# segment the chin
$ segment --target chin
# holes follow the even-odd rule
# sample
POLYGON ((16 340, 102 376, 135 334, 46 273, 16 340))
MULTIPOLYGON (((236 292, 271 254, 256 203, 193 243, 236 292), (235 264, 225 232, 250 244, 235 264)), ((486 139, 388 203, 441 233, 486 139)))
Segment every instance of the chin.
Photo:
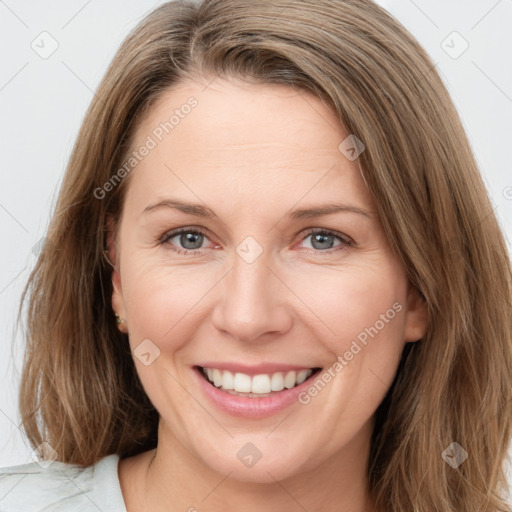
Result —
POLYGON ((216 472, 242 482, 261 483, 273 483, 277 480, 283 480, 297 475, 310 469, 314 469, 315 463, 314 450, 309 458, 303 446, 291 446, 282 440, 272 443, 263 436, 259 440, 252 436, 253 441, 242 440, 238 437, 231 439, 229 445, 222 451, 210 451, 207 457, 202 456, 203 463, 216 472))

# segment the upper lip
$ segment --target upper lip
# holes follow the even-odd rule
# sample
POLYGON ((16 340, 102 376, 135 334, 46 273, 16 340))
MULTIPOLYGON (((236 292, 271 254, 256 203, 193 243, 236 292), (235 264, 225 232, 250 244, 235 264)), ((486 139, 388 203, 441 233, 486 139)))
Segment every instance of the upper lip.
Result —
POLYGON ((297 371, 318 368, 317 366, 307 365, 299 365, 280 363, 263 363, 256 365, 249 365, 237 362, 206 361, 198 364, 196 366, 207 368, 223 370, 227 370, 233 373, 243 373, 252 376, 260 374, 270 374, 278 372, 297 371))

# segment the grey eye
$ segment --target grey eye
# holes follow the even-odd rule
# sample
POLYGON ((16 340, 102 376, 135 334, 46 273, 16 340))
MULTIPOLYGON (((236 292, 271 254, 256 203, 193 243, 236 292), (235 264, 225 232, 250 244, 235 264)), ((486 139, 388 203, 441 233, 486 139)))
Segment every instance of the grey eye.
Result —
POLYGON ((191 232, 186 232, 178 234, 179 242, 183 248, 190 249, 192 250, 201 248, 202 244, 204 240, 204 235, 198 232, 189 231, 191 232))
POLYGON ((206 237, 203 233, 193 230, 182 230, 177 232, 167 234, 162 241, 162 242, 171 244, 175 246, 179 249, 184 248, 182 249, 194 250, 202 248, 202 245, 206 237))
POLYGON ((304 243, 307 240, 311 240, 310 244, 310 248, 317 250, 326 250, 333 248, 338 245, 344 242, 340 236, 324 231, 319 231, 308 234, 303 240, 304 243), (336 244, 336 238, 339 241, 336 244))

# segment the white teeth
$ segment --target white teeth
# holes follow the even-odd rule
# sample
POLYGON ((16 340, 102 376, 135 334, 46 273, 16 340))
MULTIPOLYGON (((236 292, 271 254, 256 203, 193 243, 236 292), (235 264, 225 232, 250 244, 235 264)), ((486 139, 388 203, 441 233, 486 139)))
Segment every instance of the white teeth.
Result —
POLYGON ((305 381, 308 375, 307 374, 308 370, 305 369, 300 371, 297 374, 296 380, 297 384, 300 384, 305 381))
POLYGON ((225 390, 232 390, 239 393, 250 393, 265 396, 271 392, 276 392, 281 391, 285 388, 290 389, 302 383, 313 373, 313 369, 304 369, 299 371, 279 372, 271 374, 259 374, 252 377, 246 374, 238 372, 234 374, 227 370, 221 370, 213 368, 203 368, 203 372, 214 386, 221 387, 225 390))
POLYGON ((221 371, 217 369, 213 369, 213 380, 214 384, 216 387, 220 387, 222 382, 222 375, 221 371))
POLYGON ((266 374, 261 374, 259 375, 255 375, 252 379, 252 390, 251 388, 252 393, 262 394, 271 392, 271 383, 270 376, 266 374))
POLYGON ((294 371, 290 371, 285 375, 284 380, 284 386, 288 389, 289 389, 295 386, 296 382, 296 372, 294 371))
POLYGON ((222 381, 222 388, 228 390, 233 390, 234 388, 234 377, 232 373, 226 370, 223 372, 222 381))
POLYGON ((238 392, 251 392, 252 385, 251 381, 251 377, 245 374, 241 373, 236 373, 234 377, 234 390, 238 392))
POLYGON ((272 375, 271 384, 271 390, 274 391, 280 391, 284 389, 284 380, 283 373, 281 372, 277 372, 272 375))

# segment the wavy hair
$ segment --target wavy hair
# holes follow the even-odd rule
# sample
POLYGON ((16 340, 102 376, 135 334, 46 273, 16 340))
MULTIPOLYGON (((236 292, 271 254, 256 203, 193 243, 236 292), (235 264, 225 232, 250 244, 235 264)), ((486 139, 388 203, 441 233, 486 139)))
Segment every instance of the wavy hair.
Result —
POLYGON ((502 498, 507 487, 503 467, 511 434, 512 364, 511 259, 458 114, 430 56, 396 19, 370 0, 208 0, 198 2, 184 0, 165 3, 146 16, 123 42, 100 84, 83 121, 68 164, 48 230, 47 241, 24 290, 19 314, 28 301, 19 403, 23 427, 33 447, 47 440, 62 461, 88 466, 107 454, 133 455, 156 447, 158 414, 148 398, 137 375, 126 336, 117 330, 112 307, 112 267, 106 255, 108 219, 119 220, 129 176, 98 199, 98 190, 116 174, 132 149, 133 134, 150 107, 168 90, 185 79, 210 80, 217 76, 262 84, 282 84, 315 94, 336 114, 344 128, 364 142, 366 149, 359 157, 361 172, 376 204, 389 243, 401 259, 410 281, 427 302, 429 326, 421 342, 406 344, 396 376, 377 412, 368 465, 370 492, 382 511, 502 512, 510 510, 502 498), (467 451, 469 457, 456 469, 446 463, 441 454, 454 441, 467 451))

